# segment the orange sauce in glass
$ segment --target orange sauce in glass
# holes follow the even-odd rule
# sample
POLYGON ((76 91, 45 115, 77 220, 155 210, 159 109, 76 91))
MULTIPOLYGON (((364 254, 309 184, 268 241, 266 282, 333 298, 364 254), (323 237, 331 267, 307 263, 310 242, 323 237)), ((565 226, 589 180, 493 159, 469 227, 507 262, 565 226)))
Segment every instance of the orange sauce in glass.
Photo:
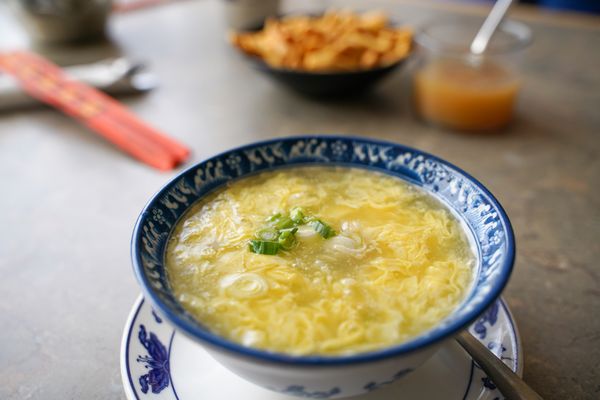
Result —
POLYGON ((417 109, 421 116, 430 121, 451 128, 470 131, 480 131, 495 130, 503 127, 509 123, 512 118, 516 98, 521 84, 515 74, 500 65, 487 61, 477 65, 472 65, 460 60, 447 59, 443 60, 432 61, 416 72, 414 80, 415 100, 417 109))

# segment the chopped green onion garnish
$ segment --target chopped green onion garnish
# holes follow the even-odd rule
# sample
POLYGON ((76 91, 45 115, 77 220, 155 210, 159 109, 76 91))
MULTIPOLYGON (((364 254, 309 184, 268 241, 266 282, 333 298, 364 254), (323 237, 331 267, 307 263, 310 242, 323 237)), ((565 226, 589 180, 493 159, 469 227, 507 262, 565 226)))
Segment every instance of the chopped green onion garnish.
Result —
POLYGON ((271 221, 272 226, 278 229, 283 229, 290 228, 294 226, 294 221, 293 221, 287 216, 280 216, 275 219, 271 221))
POLYGON ((290 217, 295 224, 299 225, 304 223, 304 217, 305 217, 303 209, 299 207, 294 207, 290 212, 290 217))
POLYGON ((313 219, 313 220, 308 223, 308 224, 324 238, 327 239, 336 235, 336 232, 331 227, 320 220, 318 219, 313 219))
POLYGON ((277 213, 265 219, 269 226, 259 231, 256 235, 256 239, 251 240, 249 244, 250 251, 258 254, 271 255, 275 255, 280 250, 289 250, 297 243, 297 239, 295 235, 300 225, 308 224, 310 226, 325 239, 327 239, 336 235, 335 230, 330 226, 314 216, 307 216, 302 208, 298 207, 293 207, 288 214, 277 213))
POLYGON ((281 245, 277 242, 258 240, 251 240, 249 245, 250 251, 251 251, 257 254, 272 255, 276 255, 281 245))
POLYGON ((278 239, 278 243, 280 244, 283 249, 288 250, 293 247, 296 243, 297 241, 295 236, 295 232, 299 229, 296 227, 288 229, 282 230, 280 234, 278 239))
POLYGON ((297 227, 294 227, 290 228, 282 229, 278 232, 283 233, 288 232, 292 234, 295 234, 298 230, 298 228, 297 227))
POLYGON ((268 241, 277 241, 279 234, 279 233, 276 229, 272 228, 266 228, 264 229, 263 229, 257 233, 257 237, 261 240, 268 241))
POLYGON ((277 221, 280 217, 281 219, 282 214, 281 213, 277 213, 270 216, 265 220, 268 222, 272 222, 277 221))

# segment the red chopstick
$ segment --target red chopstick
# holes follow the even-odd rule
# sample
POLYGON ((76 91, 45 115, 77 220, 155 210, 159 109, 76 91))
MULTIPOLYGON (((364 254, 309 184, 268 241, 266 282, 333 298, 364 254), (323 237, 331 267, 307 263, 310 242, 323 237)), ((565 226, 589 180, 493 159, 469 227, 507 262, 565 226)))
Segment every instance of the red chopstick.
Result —
POLYGON ((145 8, 155 6, 164 5, 182 0, 133 0, 135 1, 116 2, 113 6, 113 11, 119 13, 134 11, 145 8))
POLYGON ((86 97, 89 99, 103 104, 116 121, 125 129, 129 129, 144 137, 148 140, 168 149, 178 162, 182 162, 186 160, 190 153, 189 149, 173 139, 162 134, 147 124, 135 117, 119 103, 107 95, 92 88, 84 88, 86 97))
POLYGON ((0 70, 12 75, 30 95, 54 107, 78 120, 100 135, 139 160, 160 170, 170 170, 188 158, 190 153, 189 149, 175 140, 166 136, 139 119, 117 101, 105 94, 80 82, 68 79, 59 67, 35 54, 20 51, 0 54, 0 70))

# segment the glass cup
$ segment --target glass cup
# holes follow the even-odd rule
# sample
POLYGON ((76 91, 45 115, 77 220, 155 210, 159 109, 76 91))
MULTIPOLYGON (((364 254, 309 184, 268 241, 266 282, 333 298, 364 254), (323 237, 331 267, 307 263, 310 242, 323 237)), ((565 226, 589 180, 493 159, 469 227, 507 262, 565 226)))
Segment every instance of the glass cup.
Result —
POLYGON ((11 0, 14 9, 32 38, 39 43, 67 43, 99 38, 104 35, 106 24, 112 5, 112 0, 11 0))
POLYGON ((505 21, 497 30, 484 54, 477 56, 469 52, 469 47, 481 24, 480 21, 466 20, 434 22, 425 26, 416 36, 418 60, 413 79, 413 97, 417 113, 426 121, 448 128, 464 131, 494 131, 505 127, 512 119, 518 93, 522 85, 519 66, 523 51, 531 41, 531 30, 523 24, 512 21, 505 21))
POLYGON ((235 30, 242 30, 258 28, 262 25, 267 17, 274 17, 279 14, 280 6, 280 0, 225 0, 225 17, 228 28, 235 30))

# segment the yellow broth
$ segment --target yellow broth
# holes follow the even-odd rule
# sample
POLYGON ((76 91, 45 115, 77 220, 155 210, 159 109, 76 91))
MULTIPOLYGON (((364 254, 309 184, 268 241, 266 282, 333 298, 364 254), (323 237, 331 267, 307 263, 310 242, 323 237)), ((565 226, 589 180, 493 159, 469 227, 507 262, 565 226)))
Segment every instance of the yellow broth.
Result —
POLYGON ((451 313, 464 298, 472 282, 475 257, 462 227, 449 210, 422 190, 397 178, 361 169, 332 167, 299 167, 268 172, 236 181, 210 195, 192 207, 176 227, 169 241, 166 259, 168 277, 175 294, 183 306, 214 333, 246 346, 297 355, 315 354, 324 355, 350 354, 374 350, 401 343, 432 328, 451 313), (264 226, 268 217, 276 213, 286 213, 294 207, 302 207, 306 214, 318 217, 336 231, 336 236, 324 239, 310 225, 300 225, 296 234, 297 242, 291 249, 278 251, 276 255, 255 254, 249 250, 249 243, 264 226))

